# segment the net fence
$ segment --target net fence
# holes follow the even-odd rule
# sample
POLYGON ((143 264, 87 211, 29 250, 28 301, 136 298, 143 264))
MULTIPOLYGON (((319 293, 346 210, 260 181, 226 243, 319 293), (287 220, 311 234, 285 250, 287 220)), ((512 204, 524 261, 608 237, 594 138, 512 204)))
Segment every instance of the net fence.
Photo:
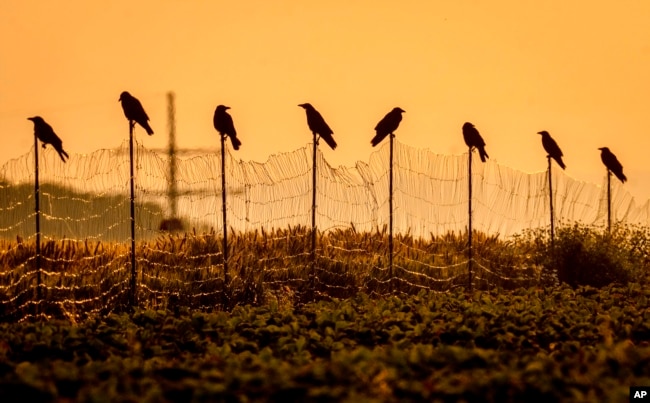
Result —
MULTIPOLYGON (((395 235, 394 267, 388 265, 386 227, 389 221, 389 153, 387 142, 370 155, 368 162, 359 162, 353 167, 332 168, 321 153, 317 153, 316 221, 319 233, 314 258, 310 253, 312 145, 290 152, 271 156, 265 163, 237 160, 237 155, 226 149, 226 179, 229 275, 225 277, 223 261, 221 187, 221 152, 208 152, 175 159, 174 189, 171 193, 171 158, 135 143, 135 198, 137 303, 149 307, 219 309, 239 301, 260 302, 270 298, 343 297, 362 291, 381 294, 393 291, 443 290, 466 284, 468 273, 468 155, 441 155, 395 142, 393 219, 395 235), (175 236, 159 229, 170 218, 179 219, 185 229, 175 236)), ((35 240, 34 151, 5 163, 0 169, 0 318, 18 321, 35 315, 79 317, 109 312, 129 304, 130 248, 129 141, 114 149, 73 156, 64 165, 51 147, 39 153, 41 261, 37 266, 35 240)), ((530 229, 550 226, 548 172, 525 173, 491 162, 473 161, 472 170, 472 228, 482 235, 475 237, 473 259, 475 284, 521 285, 540 275, 533 261, 513 261, 499 256, 503 248, 490 248, 497 236, 503 239, 530 229)), ((567 221, 602 226, 607 220, 606 178, 601 186, 573 179, 557 168, 552 173, 556 225, 567 221)), ((612 221, 647 226, 650 222, 648 201, 640 207, 620 183, 614 180, 611 188, 612 221)))

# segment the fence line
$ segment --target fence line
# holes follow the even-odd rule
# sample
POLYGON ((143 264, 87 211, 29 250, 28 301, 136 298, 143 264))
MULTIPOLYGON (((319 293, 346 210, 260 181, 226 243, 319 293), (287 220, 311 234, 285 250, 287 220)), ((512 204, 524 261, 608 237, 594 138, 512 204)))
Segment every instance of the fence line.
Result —
MULTIPOLYGON (((451 286, 523 281, 537 269, 531 265, 500 265, 488 248, 478 248, 468 259, 468 242, 454 246, 454 238, 445 244, 437 238, 450 233, 468 233, 467 207, 471 201, 472 228, 479 232, 507 237, 528 229, 548 226, 551 179, 553 184, 555 222, 576 221, 592 225, 606 224, 610 205, 612 220, 649 226, 649 202, 639 207, 620 183, 611 183, 611 203, 603 187, 575 180, 558 171, 526 174, 490 161, 472 167, 472 198, 466 185, 471 177, 466 155, 441 155, 395 142, 392 154, 387 143, 371 154, 368 162, 359 162, 353 167, 332 168, 318 149, 315 156, 308 147, 270 157, 266 163, 235 161, 229 149, 176 160, 175 191, 170 193, 169 160, 136 143, 132 151, 126 141, 116 150, 99 150, 87 155, 75 155, 64 165, 49 148, 40 154, 40 172, 30 166, 36 150, 4 164, 0 169, 0 240, 18 239, 1 250, 4 265, 0 274, 0 318, 25 318, 33 305, 47 313, 49 304, 67 314, 106 312, 119 301, 140 300, 149 305, 163 299, 169 303, 206 308, 223 299, 229 287, 257 295, 258 290, 248 290, 252 277, 261 284, 301 290, 317 288, 329 295, 343 295, 359 288, 378 293, 388 292, 396 284, 400 290, 447 289, 451 286), (179 218, 191 229, 190 237, 161 238, 160 223, 170 216, 169 206, 175 206, 179 218), (314 232, 303 232, 313 213, 320 233, 333 235, 322 238, 311 258, 309 240, 314 232), (243 235, 233 239, 230 248, 212 230, 223 226, 243 235), (42 257, 23 246, 43 236, 43 271, 36 261, 42 257), (264 245, 251 250, 245 239, 264 236, 264 245), (134 219, 129 216, 129 183, 133 177, 134 219), (387 255, 393 258, 392 229, 396 232, 394 271, 385 261, 387 255), (227 249, 239 252, 229 269, 225 264, 227 249), (32 220, 41 218, 41 229, 34 234, 32 220), (40 191, 33 193, 34 175, 39 175, 40 191), (33 213, 34 197, 40 197, 40 212, 33 213), (389 160, 393 158, 394 182, 390 180, 389 160), (131 255, 121 248, 131 240, 131 255), (171 193, 179 197, 173 204, 167 199, 171 193), (141 279, 134 285, 137 264, 141 279), (318 207, 316 212, 312 200, 314 189, 318 207), (218 202, 227 192, 227 205, 218 202), (30 293, 36 280, 36 298, 30 293), (281 248, 281 256, 269 244, 281 248), (319 170, 312 169, 314 156, 319 170), (317 174, 317 187, 310 183, 317 174), (39 295, 42 281, 45 296, 39 295), (466 269, 473 264, 472 275, 466 269), (389 226, 388 236, 382 229, 389 226)), ((478 245, 491 240, 479 238, 478 245)))

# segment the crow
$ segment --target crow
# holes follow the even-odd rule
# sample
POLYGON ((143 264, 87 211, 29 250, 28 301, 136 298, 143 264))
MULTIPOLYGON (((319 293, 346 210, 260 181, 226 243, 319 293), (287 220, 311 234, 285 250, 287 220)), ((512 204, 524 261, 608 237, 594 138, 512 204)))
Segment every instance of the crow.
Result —
POLYGON ((468 147, 472 148, 475 147, 479 150, 479 154, 482 162, 485 162, 489 157, 485 149, 485 143, 483 139, 474 125, 469 122, 465 122, 462 129, 464 140, 468 147))
POLYGON ((398 127, 402 119, 402 115, 405 111, 398 107, 394 107, 375 127, 376 135, 372 138, 371 143, 373 147, 379 144, 384 138, 390 134, 392 135, 393 133, 398 127))
POLYGON ((327 124, 321 114, 309 103, 304 103, 297 106, 304 108, 306 112, 307 120, 308 125, 313 134, 319 135, 333 150, 337 147, 337 144, 332 136, 333 132, 331 128, 327 124))
POLYGON ((63 162, 66 162, 66 158, 69 158, 68 154, 64 151, 62 145, 62 141, 55 133, 52 128, 49 124, 45 122, 43 118, 39 116, 26 118, 34 123, 34 132, 38 139, 43 143, 42 146, 45 149, 47 144, 51 144, 58 153, 63 162))
POLYGON ((145 129, 148 135, 153 135, 154 133, 150 126, 148 122, 149 118, 142 106, 139 100, 133 97, 129 92, 125 91, 120 94, 119 101, 120 101, 125 115, 127 119, 131 122, 136 122, 145 129))
POLYGON ((234 125, 232 117, 225 111, 231 107, 222 105, 218 105, 215 111, 213 119, 214 128, 219 132, 221 136, 229 136, 231 140, 234 150, 238 150, 241 145, 241 141, 237 138, 237 134, 234 125))
POLYGON ((563 153, 559 147, 556 142, 550 135, 547 131, 542 131, 538 132, 542 137, 542 144, 549 157, 553 158, 563 170, 567 167, 562 160, 563 153))
POLYGON ((618 160, 616 156, 610 151, 608 147, 602 147, 598 148, 601 152, 601 159, 604 164, 607 168, 609 172, 610 170, 623 184, 627 179, 623 172, 623 168, 621 164, 618 160))

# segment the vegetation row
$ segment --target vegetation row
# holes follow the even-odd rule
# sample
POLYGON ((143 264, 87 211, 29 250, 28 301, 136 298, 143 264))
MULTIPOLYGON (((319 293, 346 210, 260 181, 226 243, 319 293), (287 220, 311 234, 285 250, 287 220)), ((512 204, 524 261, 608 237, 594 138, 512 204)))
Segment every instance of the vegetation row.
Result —
MULTIPOLYGON (((310 230, 302 227, 232 234, 229 238, 228 273, 224 273, 222 239, 217 233, 162 236, 152 241, 138 242, 136 254, 136 306, 147 309, 172 309, 227 310, 246 304, 263 305, 280 295, 295 304, 330 298, 349 298, 361 293, 376 297, 390 295, 415 295, 422 291, 447 291, 459 288, 484 290, 547 287, 561 282, 573 287, 584 285, 601 287, 614 283, 622 285, 647 280, 650 261, 648 228, 621 226, 608 231, 576 224, 559 228, 553 241, 544 230, 530 231, 507 240, 474 233, 472 261, 468 261, 467 234, 450 234, 423 239, 401 234, 395 238, 394 268, 389 271, 387 235, 385 229, 372 233, 358 232, 353 228, 320 234, 315 259, 310 256, 310 230), (471 262, 472 284, 468 283, 471 262)), ((35 244, 27 242, 2 242, 0 246, 0 320, 13 321, 36 315, 81 319, 97 314, 106 314, 132 308, 130 255, 128 245, 93 241, 51 240, 42 245, 42 271, 35 270, 35 244)))

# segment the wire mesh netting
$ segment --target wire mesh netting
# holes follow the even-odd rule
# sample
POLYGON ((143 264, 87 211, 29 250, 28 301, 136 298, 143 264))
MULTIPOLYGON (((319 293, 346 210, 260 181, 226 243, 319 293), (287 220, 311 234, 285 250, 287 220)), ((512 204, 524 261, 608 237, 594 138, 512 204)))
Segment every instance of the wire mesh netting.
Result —
MULTIPOLYGON (((176 157, 173 193, 171 189, 170 158, 136 144, 135 171, 137 300, 146 306, 161 307, 189 306, 204 309, 222 308, 238 301, 258 302, 270 298, 302 298, 308 294, 342 297, 362 291, 381 294, 394 291, 444 290, 467 283, 468 168, 466 155, 441 155, 395 142, 393 220, 396 237, 394 270, 388 272, 386 227, 389 221, 388 143, 370 155, 369 162, 359 162, 353 167, 332 168, 318 152, 316 218, 319 233, 315 261, 310 261, 311 186, 312 164, 311 146, 270 157, 265 163, 236 160, 234 154, 226 150, 227 225, 233 236, 229 236, 229 284, 224 284, 221 197, 221 152, 205 153, 185 158, 176 157), (175 236, 160 229, 168 219, 179 219, 185 229, 175 236)), ((126 141, 119 148, 72 156, 65 165, 50 148, 39 154, 41 256, 41 269, 35 265, 34 151, 4 164, 0 171, 0 237, 1 241, 0 316, 9 321, 37 315, 81 316, 109 312, 128 304, 130 270, 129 145, 126 141)), ((497 237, 504 239, 528 229, 549 227, 548 172, 525 173, 491 162, 473 162, 473 229, 482 236, 476 237, 473 256, 475 283, 489 285, 523 285, 540 274, 532 262, 506 260, 490 247, 497 237)), ((572 222, 603 226, 607 219, 607 198, 605 187, 574 180, 559 170, 552 171, 555 223, 572 222)), ((612 221, 649 225, 649 202, 639 206, 619 182, 612 180, 612 221)))

